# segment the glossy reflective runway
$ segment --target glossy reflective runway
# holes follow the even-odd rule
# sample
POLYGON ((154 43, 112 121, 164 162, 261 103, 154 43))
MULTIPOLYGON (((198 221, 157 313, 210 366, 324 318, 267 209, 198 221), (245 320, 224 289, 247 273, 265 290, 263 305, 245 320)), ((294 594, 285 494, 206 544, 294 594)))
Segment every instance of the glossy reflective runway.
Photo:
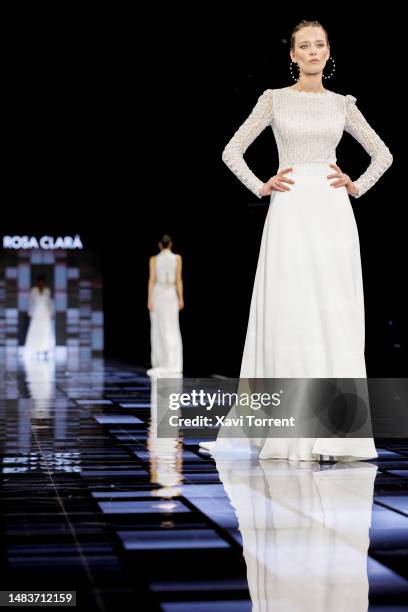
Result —
POLYGON ((379 460, 324 466, 313 463, 278 460, 215 460, 199 453, 197 440, 182 441, 157 438, 153 387, 143 371, 120 364, 75 357, 67 362, 1 360, 1 450, 2 589, 76 590, 78 610, 163 610, 168 612, 285 611, 347 612, 404 610, 408 594, 408 440, 381 445, 379 460))

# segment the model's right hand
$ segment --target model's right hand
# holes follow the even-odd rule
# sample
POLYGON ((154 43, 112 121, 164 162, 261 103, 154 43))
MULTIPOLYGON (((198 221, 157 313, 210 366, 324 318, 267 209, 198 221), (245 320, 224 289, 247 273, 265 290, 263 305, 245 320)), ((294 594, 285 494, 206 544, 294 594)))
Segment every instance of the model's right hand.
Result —
POLYGON ((153 306, 153 302, 150 300, 149 299, 147 306, 149 311, 153 311, 154 310, 153 306))
POLYGON ((288 191, 291 189, 284 184, 287 183, 294 184, 294 181, 283 176, 294 168, 290 167, 281 170, 275 175, 268 180, 262 187, 259 192, 259 195, 264 196, 270 195, 273 190, 282 191, 288 191))

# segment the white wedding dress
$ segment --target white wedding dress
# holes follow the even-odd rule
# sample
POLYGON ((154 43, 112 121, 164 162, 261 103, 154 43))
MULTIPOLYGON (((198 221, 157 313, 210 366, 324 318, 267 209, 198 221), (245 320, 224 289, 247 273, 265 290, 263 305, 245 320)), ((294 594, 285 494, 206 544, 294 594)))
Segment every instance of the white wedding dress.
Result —
POLYGON ((53 306, 50 289, 46 287, 41 291, 36 287, 31 289, 29 301, 29 308, 30 322, 25 343, 25 355, 34 355, 40 353, 46 353, 50 352, 54 344, 54 338, 52 320, 53 306))
POLYGON ((183 366, 182 341, 179 322, 179 303, 176 286, 177 264, 177 255, 167 248, 162 250, 156 257, 156 281, 152 292, 153 309, 150 313, 151 331, 151 360, 152 368, 146 372, 150 375, 163 375, 167 373, 182 372, 183 366))
MULTIPOLYGON (((223 161, 258 198, 263 183, 250 170, 243 158, 244 152, 265 127, 272 127, 279 154, 279 171, 289 167, 294 169, 284 176, 295 181, 286 192, 273 191, 264 227, 254 284, 240 378, 366 378, 364 351, 365 333, 363 287, 358 230, 348 193, 345 186, 337 188, 330 186, 336 180, 326 178, 335 171, 329 165, 336 162, 336 148, 344 131, 349 132, 363 147, 372 159, 368 168, 355 182, 359 198, 375 183, 392 163, 392 154, 356 106, 356 98, 350 95, 344 96, 331 91, 311 93, 285 88, 264 91, 251 114, 234 135, 223 151, 223 161)), ((377 457, 373 438, 267 438, 260 450, 260 458, 287 458, 297 460, 317 460, 320 454, 328 454, 347 460, 377 457)), ((230 438, 221 427, 214 450, 239 450, 248 440, 230 438)))

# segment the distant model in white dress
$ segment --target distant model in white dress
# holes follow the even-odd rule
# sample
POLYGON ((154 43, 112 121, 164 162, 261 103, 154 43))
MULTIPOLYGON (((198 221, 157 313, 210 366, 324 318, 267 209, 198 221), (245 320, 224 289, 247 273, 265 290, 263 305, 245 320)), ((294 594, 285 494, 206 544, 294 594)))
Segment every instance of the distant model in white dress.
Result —
POLYGON ((29 308, 28 313, 30 318, 30 322, 25 343, 25 354, 32 356, 40 355, 45 356, 49 354, 53 347, 53 341, 54 337, 53 328, 53 303, 51 297, 51 292, 49 288, 45 286, 45 277, 41 275, 36 278, 36 286, 31 289, 29 301, 29 308))
POLYGON ((159 243, 160 253, 150 258, 149 267, 148 298, 148 308, 150 313, 151 331, 151 360, 152 368, 147 371, 148 374, 164 375, 168 373, 182 372, 183 366, 182 342, 179 321, 179 311, 184 308, 182 273, 182 257, 172 252, 172 241, 169 235, 164 234, 159 243))
MULTIPOLYGON (((330 56, 327 31, 315 22, 302 22, 292 33, 290 55, 300 73, 295 86, 265 90, 249 116, 225 147, 222 157, 229 168, 257 197, 270 196, 270 204, 264 227, 254 284, 240 378, 365 378, 365 325, 363 287, 358 230, 349 196, 359 198, 373 186, 393 162, 390 151, 356 106, 356 98, 324 89, 322 85, 323 70, 330 56), (272 128, 279 154, 279 171, 265 183, 255 176, 244 160, 243 153, 266 127, 272 128), (336 165, 336 149, 344 131, 350 133, 371 157, 369 167, 354 181, 336 165)), ((320 455, 331 455, 336 460, 367 459, 377 457, 373 438, 276 438, 267 438, 260 451, 260 458, 282 458, 298 460, 320 460, 320 455)), ((216 443, 202 443, 202 447, 214 450, 239 446, 240 439, 226 440, 221 427, 216 443)))

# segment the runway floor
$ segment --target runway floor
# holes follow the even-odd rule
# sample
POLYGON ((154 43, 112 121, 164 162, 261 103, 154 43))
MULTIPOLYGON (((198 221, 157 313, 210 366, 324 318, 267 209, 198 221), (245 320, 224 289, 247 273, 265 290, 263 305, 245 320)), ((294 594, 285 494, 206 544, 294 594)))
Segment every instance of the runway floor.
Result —
POLYGON ((2 590, 35 591, 76 591, 77 610, 161 610, 167 612, 319 611, 406 610, 408 598, 408 440, 381 441, 378 460, 328 466, 308 463, 301 465, 281 460, 215 460, 198 452, 197 440, 159 439, 152 426, 150 380, 143 370, 97 359, 56 364, 41 360, 27 365, 10 360, 3 364, 0 385, 1 521, 2 525, 1 562, 2 590))

